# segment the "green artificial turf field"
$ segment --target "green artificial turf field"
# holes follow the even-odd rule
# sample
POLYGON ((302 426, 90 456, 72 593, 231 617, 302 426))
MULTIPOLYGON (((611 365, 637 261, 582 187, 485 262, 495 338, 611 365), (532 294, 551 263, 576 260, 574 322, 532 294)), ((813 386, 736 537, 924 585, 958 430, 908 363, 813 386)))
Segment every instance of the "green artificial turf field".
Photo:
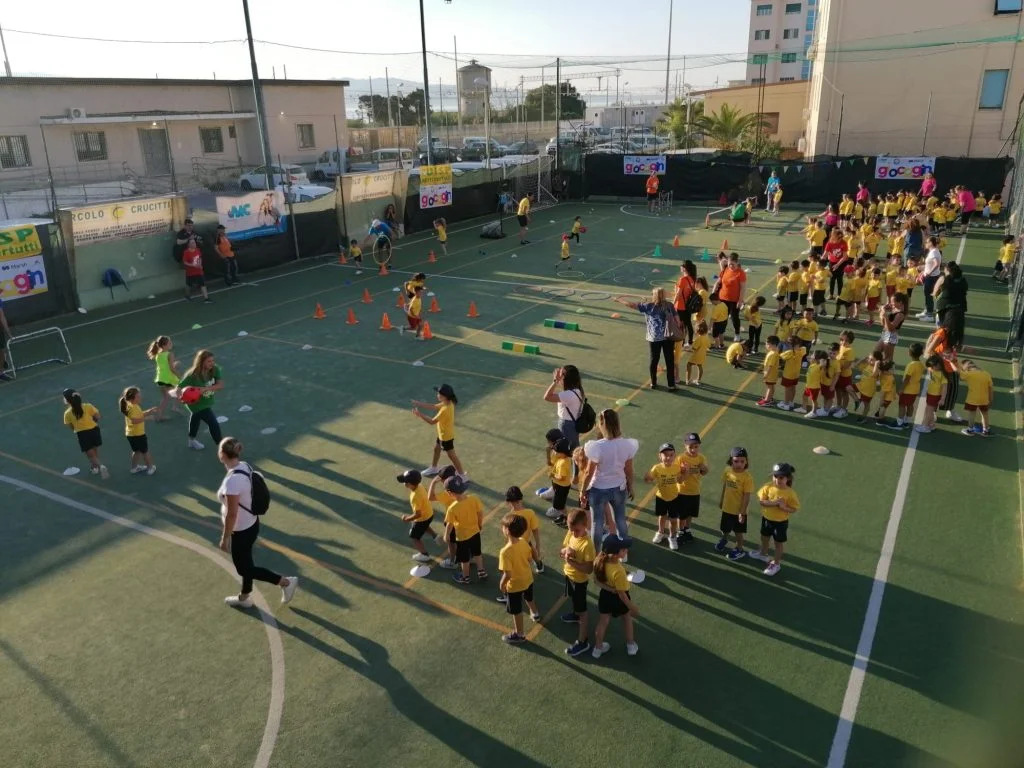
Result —
MULTIPOLYGON (((777 260, 799 255, 803 212, 757 213, 747 228, 704 230, 704 208, 683 208, 652 218, 642 205, 570 204, 535 212, 530 245, 478 239, 476 224, 454 227, 446 256, 427 264, 432 243, 424 234, 401 241, 389 278, 319 259, 248 278, 253 284, 216 293, 214 306, 155 301, 126 311, 62 319, 76 361, 69 367, 41 366, 0 387, 0 563, 0 697, 9 713, 0 726, 0 764, 15 766, 579 766, 613 759, 635 766, 817 766, 957 766, 1016 766, 1024 701, 1024 623, 1018 444, 1010 361, 1002 352, 1007 316, 1006 289, 989 278, 999 239, 985 230, 950 240, 946 256, 960 259, 971 285, 966 352, 996 380, 992 438, 965 438, 950 423, 918 437, 848 420, 811 420, 754 405, 762 390, 755 359, 743 372, 710 355, 702 388, 648 391, 642 317, 609 301, 674 282, 681 259, 691 257, 710 280, 723 237, 749 267, 748 287, 772 293, 777 260), (593 406, 619 409, 626 435, 640 439, 637 475, 656 462, 658 445, 698 430, 711 465, 694 542, 674 552, 650 542, 656 523, 650 490, 640 482, 631 514, 631 565, 648 573, 637 587, 639 656, 627 658, 617 623, 608 632, 613 651, 599 660, 564 655, 576 629, 557 619, 564 609, 557 553, 563 531, 542 520, 542 547, 549 566, 535 586, 544 621, 527 625, 529 643, 511 648, 500 642, 508 619, 495 599, 503 489, 518 483, 537 512, 544 508, 532 493, 545 480, 544 439, 555 409, 541 399, 554 367, 579 365, 593 406), (221 600, 235 588, 230 560, 216 549, 220 523, 214 493, 223 473, 207 436, 205 452, 186 451, 184 418, 147 426, 158 473, 131 477, 116 401, 125 385, 141 385, 146 406, 158 402, 145 346, 166 332, 185 366, 197 348, 213 349, 227 381, 215 409, 269 479, 275 503, 264 521, 258 563, 303 580, 291 606, 278 606, 278 589, 260 584, 268 613, 231 610, 221 600), (445 381, 458 391, 458 451, 488 512, 483 538, 491 582, 458 587, 440 567, 413 579, 398 471, 427 465, 434 436, 409 408, 445 381), (734 444, 747 447, 758 486, 777 460, 794 463, 802 510, 793 518, 784 569, 770 580, 756 561, 730 562, 715 552, 719 469, 734 444), (60 391, 69 385, 102 410, 108 480, 62 472, 86 464, 61 420, 60 391), (442 311, 426 314, 435 338, 425 343, 379 328, 384 311, 399 325, 395 288, 421 268, 442 311), (589 229, 573 252, 574 276, 555 276, 560 237, 578 214, 589 229), (504 340, 539 345, 540 356, 501 351, 504 340), (546 327, 548 318, 580 323, 579 332, 546 327), (853 723, 847 750, 840 714, 853 723)), ((929 328, 911 321, 896 352, 897 372, 929 328)), ((878 330, 858 327, 857 353, 873 349, 878 330)), ((841 326, 826 321, 821 341, 834 341, 841 326)))

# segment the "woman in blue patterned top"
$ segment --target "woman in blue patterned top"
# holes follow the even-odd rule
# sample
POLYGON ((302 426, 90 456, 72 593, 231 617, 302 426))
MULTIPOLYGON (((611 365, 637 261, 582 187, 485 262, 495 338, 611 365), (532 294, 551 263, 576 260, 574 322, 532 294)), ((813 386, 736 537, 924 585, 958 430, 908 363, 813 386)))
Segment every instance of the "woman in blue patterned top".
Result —
POLYGON ((653 288, 651 302, 631 302, 621 298, 614 299, 619 303, 636 310, 645 316, 646 326, 646 338, 649 344, 651 389, 656 389, 659 357, 664 357, 669 390, 676 390, 673 349, 672 326, 677 322, 674 307, 666 298, 664 288, 653 288))

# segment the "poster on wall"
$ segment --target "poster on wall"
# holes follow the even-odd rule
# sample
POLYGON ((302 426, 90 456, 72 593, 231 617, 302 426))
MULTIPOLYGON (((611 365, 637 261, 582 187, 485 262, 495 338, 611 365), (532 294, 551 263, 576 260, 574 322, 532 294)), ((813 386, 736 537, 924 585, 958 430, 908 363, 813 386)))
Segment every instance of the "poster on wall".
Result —
POLYGON ((649 175, 653 169, 659 175, 665 175, 667 167, 667 155, 643 155, 639 156, 629 155, 625 155, 623 160, 624 166, 624 175, 649 175))
POLYGON ((230 239, 235 240, 243 240, 284 233, 287 229, 287 219, 284 196, 281 188, 270 191, 257 191, 239 196, 217 196, 216 205, 219 223, 224 226, 230 239))
POLYGON ((48 288, 40 238, 35 225, 26 225, 0 229, 0 300, 9 301, 46 292, 48 288))
POLYGON ((449 164, 432 166, 426 165, 420 167, 420 210, 444 207, 452 205, 453 197, 452 169, 449 164))
POLYGON ((355 202, 392 196, 397 170, 388 172, 370 173, 351 175, 344 177, 343 189, 348 186, 347 200, 355 202))
POLYGON ((917 156, 913 157, 877 156, 874 177, 877 180, 913 181, 921 181, 926 173, 935 173, 936 157, 917 156))
POLYGON ((78 246, 117 239, 140 237, 170 231, 172 224, 172 197, 160 197, 118 202, 70 209, 74 242, 78 246))

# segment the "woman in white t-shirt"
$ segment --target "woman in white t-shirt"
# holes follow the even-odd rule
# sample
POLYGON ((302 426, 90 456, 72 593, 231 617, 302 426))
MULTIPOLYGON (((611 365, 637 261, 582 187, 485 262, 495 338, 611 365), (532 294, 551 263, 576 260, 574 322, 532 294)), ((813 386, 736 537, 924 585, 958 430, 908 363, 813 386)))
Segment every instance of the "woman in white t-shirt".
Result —
POLYGON ((251 597, 254 579, 278 585, 282 590, 281 603, 289 603, 298 587, 298 577, 284 577, 254 564, 252 551, 259 533, 259 518, 251 512, 252 502, 252 466, 241 461, 242 443, 233 437, 225 437, 219 444, 218 457, 227 472, 216 495, 221 505, 222 533, 219 544, 220 549, 230 553, 237 572, 242 579, 242 587, 240 593, 225 598, 225 603, 234 607, 248 608, 254 606, 251 597))
POLYGON ((925 300, 925 310, 917 315, 918 319, 929 321, 934 320, 934 288, 942 273, 943 256, 939 248, 939 237, 932 236, 928 240, 928 250, 921 273, 925 300))
POLYGON ((544 394, 545 401, 557 403, 557 427, 569 444, 570 448, 574 449, 579 446, 579 436, 576 429, 575 422, 581 413, 585 396, 583 392, 581 376, 577 366, 569 365, 554 370, 551 383, 544 394), (555 391, 560 384, 561 390, 555 391))
POLYGON ((597 427, 603 438, 589 441, 584 446, 584 452, 588 460, 586 472, 582 482, 584 493, 580 503, 591 510, 591 537, 598 548, 605 534, 604 515, 605 504, 610 505, 613 511, 618 535, 623 538, 627 537, 626 498, 633 499, 633 459, 639 448, 638 440, 622 437, 618 413, 607 408, 598 414, 597 427))

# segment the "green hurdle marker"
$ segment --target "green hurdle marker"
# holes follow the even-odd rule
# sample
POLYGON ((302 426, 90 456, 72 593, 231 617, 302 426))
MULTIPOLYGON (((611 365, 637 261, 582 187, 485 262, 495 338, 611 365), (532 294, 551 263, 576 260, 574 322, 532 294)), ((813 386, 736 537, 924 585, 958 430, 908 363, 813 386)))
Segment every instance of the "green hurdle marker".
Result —
POLYGON ((510 351, 526 354, 540 355, 539 345, 527 344, 522 342, 502 341, 501 346, 502 350, 510 351))
POLYGON ((552 319, 544 319, 544 327, 550 328, 561 329, 571 331, 580 331, 579 323, 552 319))

